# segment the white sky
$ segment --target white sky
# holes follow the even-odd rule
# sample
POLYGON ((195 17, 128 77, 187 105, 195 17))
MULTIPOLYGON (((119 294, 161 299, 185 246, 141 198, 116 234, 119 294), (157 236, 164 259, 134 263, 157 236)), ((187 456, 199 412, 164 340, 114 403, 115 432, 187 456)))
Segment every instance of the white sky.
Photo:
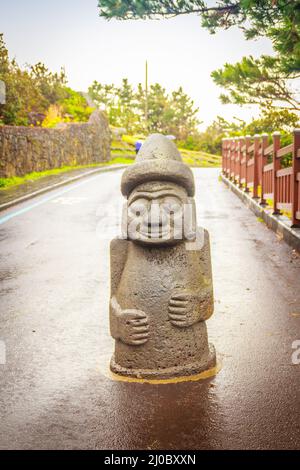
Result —
POLYGON ((221 31, 215 35, 210 35, 207 30, 201 28, 199 16, 191 15, 183 16, 172 20, 122 21, 106 21, 98 16, 97 0, 4 0, 0 0, 0 31, 4 33, 5 40, 11 57, 15 56, 20 65, 42 61, 53 71, 65 67, 70 86, 75 89, 85 91, 93 80, 108 83, 120 84, 122 78, 126 76, 133 85, 144 81, 145 59, 149 60, 149 83, 159 82, 169 91, 182 85, 184 89, 193 99, 199 109, 199 117, 204 123, 202 128, 211 123, 218 114, 230 120, 235 116, 247 120, 259 113, 255 107, 241 107, 221 104, 218 97, 222 90, 213 83, 209 73, 220 67, 226 62, 233 63, 240 60, 244 55, 258 56, 272 53, 270 40, 245 41, 242 32, 236 29, 221 31))

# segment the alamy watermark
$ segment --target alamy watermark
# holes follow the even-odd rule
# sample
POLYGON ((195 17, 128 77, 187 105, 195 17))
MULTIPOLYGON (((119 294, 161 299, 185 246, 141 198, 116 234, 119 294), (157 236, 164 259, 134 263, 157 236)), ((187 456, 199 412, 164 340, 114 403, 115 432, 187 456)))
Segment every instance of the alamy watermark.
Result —
POLYGON ((4 341, 2 340, 0 340, 0 365, 5 365, 6 363, 6 345, 4 341))
POLYGON ((6 103, 6 87, 4 81, 0 80, 0 104, 2 104, 2 105, 6 103))
POLYGON ((292 352, 291 360, 293 365, 299 365, 300 363, 300 340, 294 340, 292 344, 292 349, 294 349, 293 354, 292 352))
POLYGON ((169 197, 161 201, 157 201, 137 200, 132 202, 103 204, 99 205, 96 216, 98 220, 96 229, 97 239, 110 240, 115 237, 132 240, 144 243, 157 244, 162 244, 175 243, 181 240, 185 241, 187 250, 201 250, 204 244, 204 230, 196 226, 196 220, 195 205, 193 199, 185 203, 181 203, 169 197))

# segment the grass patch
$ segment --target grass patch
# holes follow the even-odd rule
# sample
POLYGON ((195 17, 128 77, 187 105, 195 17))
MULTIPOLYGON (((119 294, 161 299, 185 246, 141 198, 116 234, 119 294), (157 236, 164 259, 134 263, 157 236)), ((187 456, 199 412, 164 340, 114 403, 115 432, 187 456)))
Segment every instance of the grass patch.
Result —
MULTIPOLYGON (((179 148, 179 150, 183 158, 183 161, 188 165, 192 167, 221 167, 221 156, 215 155, 210 154, 202 151, 193 151, 185 149, 179 148)), ((144 141, 146 136, 140 135, 123 135, 121 140, 113 140, 111 146, 111 152, 113 156, 135 156, 135 151, 134 146, 135 142, 139 140, 144 141)))
POLYGON ((145 136, 141 135, 123 135, 122 137, 122 141, 128 144, 129 144, 134 147, 136 141, 140 140, 143 141, 145 140, 145 136))
MULTIPOLYGON (((0 178, 0 192, 26 183, 35 181, 53 175, 57 175, 79 169, 92 168, 116 164, 133 164, 135 157, 134 143, 138 140, 143 140, 141 136, 130 136, 124 135, 121 140, 113 140, 111 144, 111 160, 107 162, 88 164, 90 165, 82 165, 66 166, 59 168, 38 172, 33 172, 20 177, 0 178)), ((200 151, 191 151, 184 149, 179 149, 186 164, 192 167, 219 167, 221 164, 221 157, 200 151)))
POLYGON ((0 178, 0 191, 12 188, 26 183, 31 182, 50 176, 54 175, 58 175, 72 171, 77 170, 89 168, 94 168, 116 164, 129 164, 133 162, 133 158, 128 158, 121 156, 117 156, 106 162, 97 163, 86 165, 69 166, 65 166, 60 168, 54 169, 38 172, 33 172, 20 177, 0 178))
MULTIPOLYGON (((280 210, 280 214, 281 214, 291 219, 292 217, 292 212, 290 211, 284 210, 280 210)), ((268 199, 266 200, 267 206, 268 208, 273 209, 273 199, 268 199)))
POLYGON ((179 149, 182 156, 184 162, 188 165, 192 167, 202 167, 206 168, 219 167, 221 166, 221 156, 209 154, 205 152, 199 151, 192 151, 184 149, 179 149))
POLYGON ((127 151, 120 149, 111 149, 111 156, 114 157, 120 157, 122 156, 126 158, 127 157, 133 159, 135 158, 135 151, 127 151))
MULTIPOLYGON (((269 198, 265 200, 266 204, 266 208, 269 209, 273 210, 273 199, 269 199, 269 198)), ((284 210, 280 210, 280 214, 281 214, 291 219, 292 218, 292 214, 291 211, 284 210)), ((258 185, 257 191, 258 197, 259 199, 261 196, 261 194, 262 190, 261 185, 258 185)), ((252 196, 253 194, 253 186, 252 186, 248 189, 250 190, 249 195, 252 196)), ((243 183, 241 189, 244 190, 245 188, 245 183, 243 183)))
POLYGON ((112 164, 133 164, 135 159, 135 155, 133 156, 115 155, 107 164, 111 165, 112 164))
POLYGON ((89 167, 94 168, 102 164, 91 164, 89 165, 65 166, 60 168, 47 170, 39 172, 33 172, 25 175, 21 177, 15 176, 17 177, 0 178, 0 188, 1 190, 10 188, 14 186, 18 186, 27 182, 32 182, 41 178, 49 176, 61 174, 70 171, 89 167))

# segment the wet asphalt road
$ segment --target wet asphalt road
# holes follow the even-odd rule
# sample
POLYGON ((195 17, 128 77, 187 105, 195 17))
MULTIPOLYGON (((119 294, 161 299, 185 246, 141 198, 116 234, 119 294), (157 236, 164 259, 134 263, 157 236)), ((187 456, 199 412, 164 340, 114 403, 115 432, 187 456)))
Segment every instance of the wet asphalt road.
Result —
MULTIPOLYGON (((6 343, 7 364, 0 366, 0 449, 45 449, 239 449, 300 448, 300 365, 292 365, 292 342, 300 338, 300 258, 260 222, 218 179, 218 169, 197 169, 195 173, 197 189, 198 223, 210 230, 215 294, 215 314, 207 323, 210 340, 215 346, 223 367, 215 378, 195 382, 161 385, 116 382, 107 377, 106 371, 113 344, 108 331, 108 304, 109 286, 108 243, 100 236, 108 222, 108 203, 121 200, 119 186, 121 171, 94 176, 62 190, 51 193, 0 213, 0 252, 1 304, 0 339, 6 343)), ((117 225, 114 221, 109 223, 112 237, 117 225)))

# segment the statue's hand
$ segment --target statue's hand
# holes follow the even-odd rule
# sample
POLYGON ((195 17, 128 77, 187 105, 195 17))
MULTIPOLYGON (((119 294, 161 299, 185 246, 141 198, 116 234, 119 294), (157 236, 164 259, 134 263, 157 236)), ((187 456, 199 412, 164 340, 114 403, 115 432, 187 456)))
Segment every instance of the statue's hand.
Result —
POLYGON ((135 309, 127 309, 122 311, 118 318, 119 339, 125 343, 131 345, 141 345, 147 342, 149 338, 149 330, 148 317, 143 311, 135 309))
POLYGON ((199 307, 199 295, 184 291, 180 292, 177 292, 171 295, 168 306, 169 318, 172 324, 177 327, 188 327, 194 324, 200 320, 199 307))

